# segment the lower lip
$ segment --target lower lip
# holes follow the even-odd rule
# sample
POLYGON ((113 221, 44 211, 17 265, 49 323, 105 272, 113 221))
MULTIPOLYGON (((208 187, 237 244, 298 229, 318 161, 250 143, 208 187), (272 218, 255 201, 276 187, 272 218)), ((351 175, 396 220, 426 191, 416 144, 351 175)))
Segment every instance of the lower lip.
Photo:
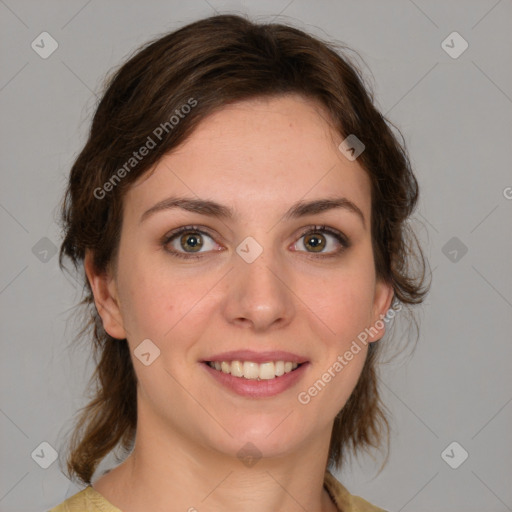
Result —
POLYGON ((292 371, 274 379, 264 380, 257 380, 247 379, 243 377, 236 377, 210 367, 207 363, 201 363, 211 376, 227 388, 242 396, 254 398, 262 398, 271 397, 283 392, 295 385, 301 379, 310 363, 304 363, 292 371))

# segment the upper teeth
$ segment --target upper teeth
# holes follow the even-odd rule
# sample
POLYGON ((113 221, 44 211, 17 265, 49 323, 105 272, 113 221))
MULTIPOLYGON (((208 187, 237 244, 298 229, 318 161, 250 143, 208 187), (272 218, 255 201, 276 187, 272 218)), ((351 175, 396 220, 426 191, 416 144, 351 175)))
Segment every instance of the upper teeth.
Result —
POLYGON ((221 361, 223 362, 216 361, 214 362, 208 362, 209 366, 225 373, 228 373, 236 377, 242 377, 253 380, 260 379, 269 380, 290 372, 298 367, 298 363, 287 362, 283 361, 269 362, 260 364, 249 361, 221 361))

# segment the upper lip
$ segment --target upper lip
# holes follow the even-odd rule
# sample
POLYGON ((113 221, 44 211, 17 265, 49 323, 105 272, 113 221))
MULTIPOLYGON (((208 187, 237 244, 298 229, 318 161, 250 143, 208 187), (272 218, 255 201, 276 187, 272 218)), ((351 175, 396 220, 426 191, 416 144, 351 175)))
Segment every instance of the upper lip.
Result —
POLYGON ((204 359, 203 362, 242 361, 248 361, 261 364, 262 363, 274 361, 282 361, 296 363, 300 364, 308 361, 306 358, 299 355, 284 351, 273 351, 257 352, 250 350, 240 350, 236 351, 230 351, 216 354, 204 359))

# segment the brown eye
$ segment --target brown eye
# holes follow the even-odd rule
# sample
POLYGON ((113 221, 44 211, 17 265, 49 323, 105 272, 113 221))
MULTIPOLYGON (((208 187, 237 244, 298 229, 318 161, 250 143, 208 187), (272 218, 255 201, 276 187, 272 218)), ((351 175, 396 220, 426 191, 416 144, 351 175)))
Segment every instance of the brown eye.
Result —
MULTIPOLYGON (((344 234, 332 228, 325 226, 314 226, 302 234, 299 240, 294 244, 295 250, 299 250, 298 245, 303 247, 306 253, 316 257, 330 257, 340 255, 346 249, 350 247, 350 242, 344 234)), ((298 252, 304 252, 302 249, 298 252)))
POLYGON ((201 248, 203 246, 202 235, 196 232, 190 231, 183 234, 180 238, 181 247, 186 250, 188 246, 191 248, 191 252, 198 252, 201 248))
POLYGON ((222 250, 215 242, 213 236, 209 234, 204 230, 194 226, 184 226, 173 231, 164 236, 161 243, 165 250, 174 256, 188 259, 205 257, 207 253, 222 250))
POLYGON ((305 235, 304 240, 304 245, 309 248, 311 248, 313 252, 321 252, 325 248, 326 244, 325 237, 315 232, 305 235))

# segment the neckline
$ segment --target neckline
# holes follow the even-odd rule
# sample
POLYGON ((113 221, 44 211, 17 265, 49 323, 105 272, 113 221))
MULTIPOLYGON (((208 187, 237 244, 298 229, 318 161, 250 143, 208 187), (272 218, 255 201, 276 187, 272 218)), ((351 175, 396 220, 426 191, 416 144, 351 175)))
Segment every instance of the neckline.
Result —
MULTIPOLYGON (((331 500, 340 512, 346 510, 345 506, 347 505, 348 497, 350 496, 347 489, 333 476, 331 472, 327 469, 324 474, 323 487, 327 492, 331 500)), ((97 508, 102 512, 121 512, 123 511, 107 500, 108 499, 91 485, 90 483, 83 491, 88 499, 90 499, 97 508)))

